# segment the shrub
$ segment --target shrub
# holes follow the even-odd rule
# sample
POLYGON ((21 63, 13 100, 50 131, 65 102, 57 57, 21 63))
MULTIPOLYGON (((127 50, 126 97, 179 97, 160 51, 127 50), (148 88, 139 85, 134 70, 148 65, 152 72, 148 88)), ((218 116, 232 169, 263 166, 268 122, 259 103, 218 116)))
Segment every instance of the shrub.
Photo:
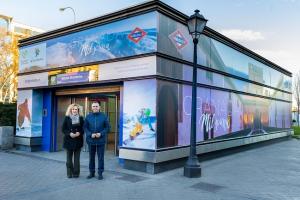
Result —
POLYGON ((0 126, 16 126, 16 103, 10 104, 4 104, 0 103, 0 126))
POLYGON ((294 135, 300 135, 300 127, 296 126, 293 127, 294 131, 294 135))

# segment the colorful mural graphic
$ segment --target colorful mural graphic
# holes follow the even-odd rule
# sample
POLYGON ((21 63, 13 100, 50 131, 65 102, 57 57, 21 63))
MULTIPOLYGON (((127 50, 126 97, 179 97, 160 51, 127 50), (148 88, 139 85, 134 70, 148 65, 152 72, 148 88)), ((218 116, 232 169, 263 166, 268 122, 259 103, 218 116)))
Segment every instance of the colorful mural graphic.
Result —
POLYGON ((122 146, 127 147, 139 148, 148 149, 155 149, 156 129, 156 80, 142 80, 138 81, 129 81, 124 83, 123 125, 123 141, 122 146))

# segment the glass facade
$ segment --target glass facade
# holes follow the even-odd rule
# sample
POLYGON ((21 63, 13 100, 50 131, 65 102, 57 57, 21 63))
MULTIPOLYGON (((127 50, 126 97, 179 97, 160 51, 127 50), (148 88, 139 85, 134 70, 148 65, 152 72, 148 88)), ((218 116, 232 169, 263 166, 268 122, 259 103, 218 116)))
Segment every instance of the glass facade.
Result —
MULTIPOLYGON (((288 76, 234 49, 205 35, 201 35, 198 45, 198 64, 210 68, 236 76, 253 81, 272 87, 289 92, 291 92, 291 77, 288 76)), ((193 44, 191 36, 189 35, 187 27, 166 16, 159 14, 158 50, 159 52, 184 60, 192 62, 193 56, 191 52, 193 48, 193 44), (179 47, 176 38, 178 37, 186 42, 179 47)))
MULTIPOLYGON (((291 77, 220 42, 205 35, 201 35, 197 49, 198 64, 204 67, 197 69, 197 82, 206 86, 197 88, 197 142, 216 140, 238 137, 246 137, 261 134, 267 134, 274 131, 291 128, 291 77)), ((157 148, 161 148, 190 145, 190 138, 191 108, 192 88, 190 84, 188 85, 180 82, 192 82, 192 65, 181 64, 185 61, 193 62, 193 44, 191 36, 189 35, 187 27, 166 16, 159 14, 158 43, 158 52, 174 57, 183 61, 182 63, 159 57, 157 59, 157 74, 165 77, 172 78, 174 82, 165 81, 161 80, 157 81, 157 148)))
MULTIPOLYGON (((217 73, 209 71, 202 69, 197 69, 197 81, 198 83, 221 88, 228 89, 232 90, 266 97, 273 98, 280 100, 291 101, 292 97, 291 94, 260 85, 241 80, 217 73)), ((159 75, 181 80, 192 82, 192 66, 187 65, 166 59, 158 57, 157 60, 157 74, 159 75)))

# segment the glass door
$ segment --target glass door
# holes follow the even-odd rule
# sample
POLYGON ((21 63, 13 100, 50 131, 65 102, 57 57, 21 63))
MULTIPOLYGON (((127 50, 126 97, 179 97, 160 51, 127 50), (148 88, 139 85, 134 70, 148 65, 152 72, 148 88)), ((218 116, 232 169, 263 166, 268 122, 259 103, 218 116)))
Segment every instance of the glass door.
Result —
MULTIPOLYGON (((84 118, 91 112, 92 112, 91 107, 92 101, 96 101, 100 102, 101 112, 105 113, 108 118, 110 126, 110 131, 107 136, 106 150, 114 155, 118 155, 118 149, 119 151, 118 145, 119 135, 118 131, 119 111, 119 99, 117 94, 88 94, 86 95, 59 96, 57 98, 57 104, 56 127, 56 133, 54 138, 55 142, 55 148, 53 148, 54 151, 58 151, 63 150, 63 140, 62 125, 65 115, 67 109, 70 104, 73 103, 79 104, 81 106, 84 118)), ((88 147, 85 141, 85 136, 84 141, 83 151, 88 151, 88 147)))
POLYGON ((51 144, 55 145, 52 148, 53 151, 59 151, 63 150, 63 141, 64 135, 62 132, 62 127, 65 116, 66 111, 68 107, 71 103, 72 101, 71 97, 61 96, 57 98, 57 103, 56 128, 56 134, 53 134, 53 141, 55 141, 51 144))

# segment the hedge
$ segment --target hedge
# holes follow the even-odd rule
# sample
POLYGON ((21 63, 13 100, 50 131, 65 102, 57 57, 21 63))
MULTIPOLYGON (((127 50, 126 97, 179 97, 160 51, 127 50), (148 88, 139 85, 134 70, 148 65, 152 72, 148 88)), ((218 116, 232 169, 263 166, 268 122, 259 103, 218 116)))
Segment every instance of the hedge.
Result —
POLYGON ((0 103, 0 126, 16 126, 16 103, 10 104, 6 104, 0 103))
POLYGON ((293 127, 294 131, 294 135, 300 135, 300 127, 295 126, 293 127))

